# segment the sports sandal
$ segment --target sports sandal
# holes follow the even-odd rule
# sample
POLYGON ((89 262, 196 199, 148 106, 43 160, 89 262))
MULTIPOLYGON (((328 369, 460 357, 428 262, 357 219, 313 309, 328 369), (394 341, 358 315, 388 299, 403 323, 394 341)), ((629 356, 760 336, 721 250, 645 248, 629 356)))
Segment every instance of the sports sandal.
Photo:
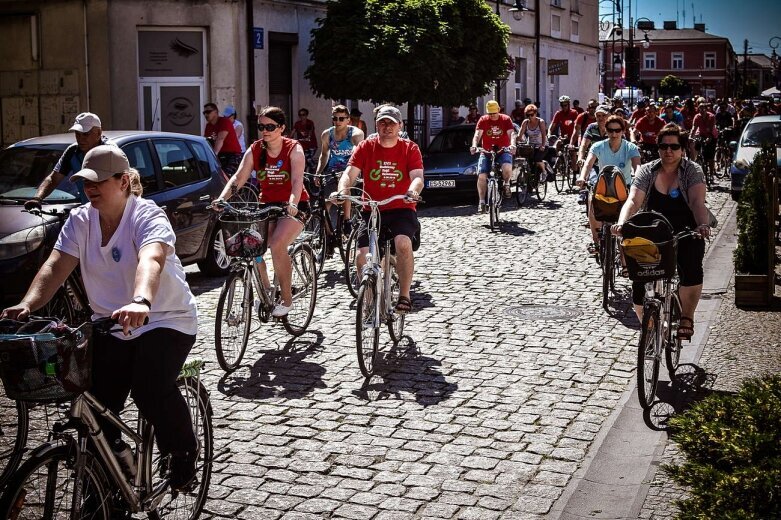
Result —
POLYGON ((588 253, 592 256, 597 256, 599 248, 598 244, 596 243, 590 243, 587 247, 587 249, 588 253))
POLYGON ((395 308, 395 311, 399 314, 405 314, 412 311, 412 304, 411 300, 407 297, 403 296, 399 296, 399 298, 395 308))
POLYGON ((682 340, 690 341, 693 335, 694 331, 694 321, 691 317, 682 316, 679 321, 677 332, 677 337, 682 340), (688 325, 684 325, 684 320, 690 324, 688 325))

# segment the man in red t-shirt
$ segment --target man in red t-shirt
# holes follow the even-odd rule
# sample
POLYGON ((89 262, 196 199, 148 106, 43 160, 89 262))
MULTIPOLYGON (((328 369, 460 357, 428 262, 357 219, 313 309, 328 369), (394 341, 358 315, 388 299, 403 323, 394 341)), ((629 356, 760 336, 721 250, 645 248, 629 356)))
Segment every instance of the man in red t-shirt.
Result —
POLYGON ((575 121, 571 142, 576 148, 579 148, 582 137, 589 125, 596 122, 595 112, 598 105, 597 101, 594 99, 590 99, 587 105, 587 109, 582 113, 578 115, 575 121))
POLYGON ((293 131, 290 137, 299 141, 305 154, 307 171, 315 174, 317 165, 315 158, 318 148, 314 124, 312 120, 308 119, 308 109, 302 108, 298 111, 299 120, 293 126, 293 131))
POLYGON ((665 125, 665 121, 658 117, 658 107, 654 104, 650 104, 645 110, 645 115, 637 120, 632 137, 632 142, 641 145, 642 149, 646 150, 657 151, 657 135, 665 125))
POLYGON ((210 142, 215 153, 219 159, 223 170, 227 176, 231 176, 238 168, 242 158, 241 147, 239 142, 233 125, 229 117, 220 117, 217 105, 213 103, 208 103, 204 105, 203 114, 207 120, 204 135, 210 142))
MULTIPOLYGON (((470 151, 474 155, 480 147, 485 150, 493 150, 493 146, 509 149, 497 154, 496 160, 501 166, 504 185, 504 195, 507 199, 511 196, 510 187, 510 181, 512 169, 512 160, 515 150, 516 135, 512 120, 505 114, 500 114, 500 107, 497 101, 491 100, 486 103, 486 110, 487 114, 482 116, 477 123, 470 151)), ((487 176, 491 166, 491 162, 488 156, 481 152, 478 162, 478 172, 477 187, 479 198, 478 212, 484 212, 486 208, 487 176)))
POLYGON ((549 128, 549 136, 555 136, 558 130, 561 137, 566 139, 569 143, 574 132, 575 124, 578 114, 579 113, 570 107, 570 97, 565 95, 559 98, 560 106, 560 110, 555 113, 549 128))
MULTIPOLYGON (((416 213, 416 206, 413 201, 417 199, 424 186, 422 153, 413 141, 399 137, 404 123, 399 109, 392 105, 382 105, 377 109, 376 118, 377 136, 361 141, 354 149, 346 170, 339 180, 339 192, 347 195, 360 174, 363 179, 364 198, 379 201, 395 195, 406 194, 409 200, 397 200, 380 207, 382 218, 381 243, 391 237, 395 246, 396 269, 399 279, 399 298, 395 308, 397 313, 406 313, 412 310, 410 290, 414 268, 413 241, 419 242, 420 227, 416 213)), ((356 259, 358 273, 362 270, 368 250, 369 240, 367 226, 361 226, 362 231, 358 236, 359 253, 356 259)), ((364 221, 368 221, 369 213, 363 212, 364 221)))
MULTIPOLYGON (((698 107, 698 113, 694 116, 690 133, 692 137, 700 137, 705 138, 701 150, 699 149, 695 141, 694 148, 693 159, 696 160, 697 155, 702 152, 705 160, 709 163, 711 171, 715 171, 715 147, 718 136, 718 131, 715 116, 709 109, 710 107, 703 98, 698 107)), ((694 142, 694 139, 689 142, 694 142)))

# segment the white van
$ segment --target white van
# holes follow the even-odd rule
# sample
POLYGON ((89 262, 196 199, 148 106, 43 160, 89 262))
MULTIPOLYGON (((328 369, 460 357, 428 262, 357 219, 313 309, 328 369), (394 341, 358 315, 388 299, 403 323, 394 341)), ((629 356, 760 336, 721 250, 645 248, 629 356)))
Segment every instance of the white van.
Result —
POLYGON ((614 92, 614 96, 620 96, 623 100, 625 106, 629 106, 636 103, 639 99, 643 99, 645 97, 642 91, 639 88, 633 87, 631 88, 626 88, 618 89, 614 92), (630 94, 631 96, 631 105, 630 102, 630 94))

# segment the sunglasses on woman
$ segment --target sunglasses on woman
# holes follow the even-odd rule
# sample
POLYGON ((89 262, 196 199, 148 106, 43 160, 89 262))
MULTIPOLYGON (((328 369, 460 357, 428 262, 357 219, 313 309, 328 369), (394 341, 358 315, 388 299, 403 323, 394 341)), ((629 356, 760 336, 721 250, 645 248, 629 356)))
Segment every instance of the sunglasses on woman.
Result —
POLYGON ((332 121, 337 121, 341 122, 349 119, 349 116, 334 116, 333 118, 332 116, 332 121))
POLYGON ((678 151, 683 147, 679 144, 674 144, 660 143, 662 144, 658 144, 658 149, 661 150, 666 150, 670 149, 674 151, 678 151))
POLYGON ((272 132, 276 130, 277 128, 281 127, 281 125, 275 124, 258 124, 257 128, 260 131, 272 132))
POLYGON ((624 129, 620 128, 613 127, 611 128, 606 128, 606 131, 610 133, 622 133, 624 129))

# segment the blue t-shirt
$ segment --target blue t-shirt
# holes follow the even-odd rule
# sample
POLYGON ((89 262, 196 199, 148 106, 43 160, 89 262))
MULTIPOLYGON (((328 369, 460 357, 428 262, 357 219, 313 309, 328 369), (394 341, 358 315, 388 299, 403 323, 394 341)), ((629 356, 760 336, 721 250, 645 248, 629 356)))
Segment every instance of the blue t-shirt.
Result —
MULTIPOLYGON (((609 138, 592 145, 589 152, 597 157, 600 168, 610 165, 616 166, 622 170, 623 176, 628 187, 632 182, 632 158, 641 156, 638 147, 622 138, 621 145, 615 154, 609 146, 609 138)), ((592 183, 596 182, 597 174, 592 170, 590 181, 592 183)))
POLYGON ((331 171, 341 171, 345 170, 353 151, 354 145, 352 142, 353 127, 348 125, 347 133, 345 139, 336 141, 334 127, 329 128, 329 150, 330 152, 326 170, 331 171))
MULTIPOLYGON (((58 161, 52 170, 65 176, 64 182, 70 182, 69 176, 81 170, 83 161, 86 153, 81 151, 77 143, 74 143, 67 148, 58 161)), ((89 202, 84 192, 83 181, 79 178, 75 184, 82 203, 89 202)), ((112 144, 106 136, 101 136, 101 141, 99 145, 112 144)))

